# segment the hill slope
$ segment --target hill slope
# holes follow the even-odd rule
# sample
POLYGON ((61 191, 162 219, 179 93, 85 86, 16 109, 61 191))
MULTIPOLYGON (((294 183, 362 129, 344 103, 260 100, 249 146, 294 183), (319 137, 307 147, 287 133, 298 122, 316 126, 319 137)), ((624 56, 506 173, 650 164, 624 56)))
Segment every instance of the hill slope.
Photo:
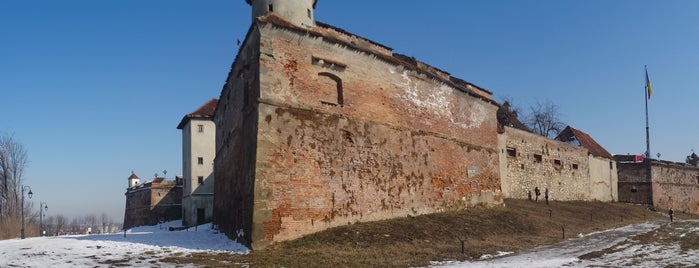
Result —
MULTIPOLYGON (((197 253, 187 256, 168 258, 161 261, 211 266, 252 265, 256 267, 388 267, 427 266, 432 261, 476 259, 485 254, 494 254, 500 251, 517 252, 541 245, 563 241, 563 230, 566 238, 583 234, 650 220, 661 220, 667 218, 665 214, 651 211, 644 206, 615 203, 587 202, 553 202, 548 206, 541 202, 534 202, 523 200, 505 200, 505 207, 489 208, 473 208, 468 210, 394 219, 376 222, 354 224, 331 229, 295 240, 277 244, 268 249, 241 255, 197 253), (462 255, 461 239, 465 241, 462 255)), ((679 217, 691 217, 675 213, 679 217)))

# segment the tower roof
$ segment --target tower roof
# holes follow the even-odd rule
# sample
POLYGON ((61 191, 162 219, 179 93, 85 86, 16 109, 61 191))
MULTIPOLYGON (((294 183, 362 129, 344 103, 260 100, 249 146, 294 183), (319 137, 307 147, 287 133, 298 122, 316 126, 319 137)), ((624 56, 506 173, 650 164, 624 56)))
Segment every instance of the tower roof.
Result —
MULTIPOLYGON (((254 0, 246 0, 246 3, 250 5, 252 5, 252 1, 254 0)), ((317 0, 315 0, 313 4, 313 8, 315 8, 317 3, 317 0)))
POLYGON ((203 119, 212 118, 215 112, 217 106, 218 100, 215 98, 213 98, 193 112, 184 116, 180 123, 178 124, 177 129, 182 129, 187 122, 192 118, 201 118, 203 119))
POLYGON ((129 177, 128 179, 130 180, 131 179, 140 179, 132 170, 132 173, 129 177))

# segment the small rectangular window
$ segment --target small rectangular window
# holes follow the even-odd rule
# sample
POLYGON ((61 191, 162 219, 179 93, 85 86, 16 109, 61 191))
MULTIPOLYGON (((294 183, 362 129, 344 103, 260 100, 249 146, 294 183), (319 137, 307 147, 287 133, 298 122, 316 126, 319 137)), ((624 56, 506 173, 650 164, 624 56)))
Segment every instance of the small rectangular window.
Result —
POLYGON ((204 180, 203 176, 198 176, 198 184, 201 185, 203 184, 204 180))
POLYGON ((312 14, 310 9, 307 9, 307 15, 309 19, 312 17, 312 14))
POLYGON ((697 183, 699 184, 699 176, 696 176, 697 183))
POLYGON ((540 163, 542 162, 542 155, 538 154, 534 154, 534 156, 535 162, 540 163))
POLYGON ((271 4, 269 4, 268 7, 269 12, 273 12, 274 10, 273 9, 273 5, 271 4))
POLYGON ((200 125, 202 124, 198 125, 198 132, 204 132, 204 125, 200 125))
POLYGON ((562 165, 561 160, 556 159, 553 161, 554 165, 560 166, 562 165))
POLYGON ((203 165, 204 161, 203 162, 203 157, 198 157, 198 161, 197 159, 199 165, 203 165))
POLYGON ((505 150, 507 150, 507 155, 510 157, 516 157, 516 149, 514 148, 509 148, 509 147, 505 150))
POLYGON ((572 164, 572 169, 577 170, 578 168, 578 164, 572 164))

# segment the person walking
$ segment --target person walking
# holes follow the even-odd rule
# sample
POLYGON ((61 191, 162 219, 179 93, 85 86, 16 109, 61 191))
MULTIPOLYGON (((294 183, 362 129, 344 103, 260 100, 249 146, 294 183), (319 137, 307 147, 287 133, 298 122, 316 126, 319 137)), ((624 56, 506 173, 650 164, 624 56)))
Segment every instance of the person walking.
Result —
POLYGON ((668 212, 670 218, 670 222, 673 222, 673 216, 674 212, 672 208, 670 208, 668 212))
POLYGON ((549 192, 548 188, 545 188, 545 197, 546 205, 549 205, 549 192))

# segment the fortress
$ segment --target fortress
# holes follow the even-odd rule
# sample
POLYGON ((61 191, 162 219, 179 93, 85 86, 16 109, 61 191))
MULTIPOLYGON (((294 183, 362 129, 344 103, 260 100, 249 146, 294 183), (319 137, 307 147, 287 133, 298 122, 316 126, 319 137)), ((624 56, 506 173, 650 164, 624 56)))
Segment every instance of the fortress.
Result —
MULTIPOLYGON (((530 133, 506 106, 494 101, 491 92, 410 57, 394 53, 391 48, 313 19, 317 0, 246 0, 252 6, 252 23, 229 72, 213 116, 216 132, 214 167, 215 179, 212 220, 222 232, 253 249, 261 249, 271 244, 341 225, 481 206, 501 206, 504 198, 525 198, 536 187, 549 190, 554 200, 595 200, 608 202, 619 200, 617 161, 587 133, 569 126, 554 140, 530 133)), ((671 206, 671 201, 660 199, 667 206, 671 206)))

